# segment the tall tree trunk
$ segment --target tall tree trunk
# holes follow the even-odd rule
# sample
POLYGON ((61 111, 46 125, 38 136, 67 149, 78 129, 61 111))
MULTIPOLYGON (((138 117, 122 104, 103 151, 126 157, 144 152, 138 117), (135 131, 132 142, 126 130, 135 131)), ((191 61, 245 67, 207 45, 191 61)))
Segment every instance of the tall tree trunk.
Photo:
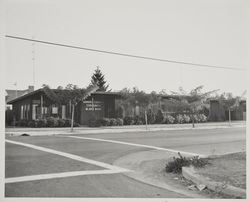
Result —
POLYGON ((73 132, 74 118, 74 113, 75 105, 73 103, 72 108, 72 113, 71 126, 71 132, 73 132))

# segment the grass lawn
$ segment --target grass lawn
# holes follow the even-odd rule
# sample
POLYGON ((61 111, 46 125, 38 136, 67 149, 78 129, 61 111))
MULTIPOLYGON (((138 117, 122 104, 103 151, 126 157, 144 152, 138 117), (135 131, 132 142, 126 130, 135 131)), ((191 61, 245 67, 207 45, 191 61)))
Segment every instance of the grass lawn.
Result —
POLYGON ((198 173, 206 177, 208 177, 215 181, 217 181, 237 187, 241 188, 246 189, 246 152, 238 152, 240 153, 236 153, 219 156, 216 156, 212 158, 209 158, 209 163, 211 163, 207 165, 203 168, 197 170, 198 173))

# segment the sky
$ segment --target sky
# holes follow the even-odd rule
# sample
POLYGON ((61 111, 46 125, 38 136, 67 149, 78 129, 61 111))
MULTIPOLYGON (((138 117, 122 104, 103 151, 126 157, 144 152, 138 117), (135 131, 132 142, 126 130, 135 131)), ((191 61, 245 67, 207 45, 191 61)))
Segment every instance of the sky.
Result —
MULTIPOLYGON (((247 35, 246 29, 247 25, 247 12, 246 1, 230 0, 141 0, 103 0, 7 0, 6 19, 6 35, 9 35, 34 39, 89 48, 179 61, 247 69, 247 49, 246 45, 247 35)), ((175 91, 181 86, 187 91, 204 84, 204 91, 218 89, 222 92, 231 92, 235 95, 240 95, 246 88, 246 71, 240 71, 209 68, 138 59, 60 47, 36 43, 34 45, 30 42, 6 38, 5 89, 26 89, 29 85, 33 85, 33 77, 36 90, 47 83, 50 87, 65 86, 70 83, 83 87, 87 86, 96 67, 99 66, 112 90, 116 91, 125 88, 137 87, 147 92, 165 90, 166 92, 175 91), (33 66, 32 55, 33 46, 35 50, 35 62, 33 66)))

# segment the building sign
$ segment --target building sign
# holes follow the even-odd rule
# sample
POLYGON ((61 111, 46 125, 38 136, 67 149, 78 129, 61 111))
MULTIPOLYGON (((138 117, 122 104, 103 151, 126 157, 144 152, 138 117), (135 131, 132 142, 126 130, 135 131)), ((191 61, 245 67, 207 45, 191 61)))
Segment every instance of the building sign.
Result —
POLYGON ((84 103, 84 110, 87 111, 101 111, 102 109, 102 102, 98 101, 86 101, 82 102, 84 103))

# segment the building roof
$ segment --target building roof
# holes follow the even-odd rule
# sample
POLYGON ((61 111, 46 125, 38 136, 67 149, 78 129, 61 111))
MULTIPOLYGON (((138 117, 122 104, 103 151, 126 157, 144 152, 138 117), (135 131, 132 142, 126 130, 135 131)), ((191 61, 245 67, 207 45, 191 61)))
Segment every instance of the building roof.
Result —
POLYGON ((30 91, 28 89, 26 90, 6 90, 6 94, 5 98, 6 102, 7 103, 13 100, 26 94, 30 91))
MULTIPOLYGON (((42 89, 39 89, 29 93, 26 93, 22 95, 21 96, 14 99, 8 101, 7 104, 12 104, 19 101, 31 96, 36 94, 39 93, 43 92, 44 94, 44 89, 40 88, 42 89)), ((120 93, 116 92, 105 92, 97 91, 93 93, 90 94, 93 95, 104 95, 113 96, 120 97, 120 93)), ((55 92, 61 91, 60 90, 60 89, 51 89, 55 92)))

